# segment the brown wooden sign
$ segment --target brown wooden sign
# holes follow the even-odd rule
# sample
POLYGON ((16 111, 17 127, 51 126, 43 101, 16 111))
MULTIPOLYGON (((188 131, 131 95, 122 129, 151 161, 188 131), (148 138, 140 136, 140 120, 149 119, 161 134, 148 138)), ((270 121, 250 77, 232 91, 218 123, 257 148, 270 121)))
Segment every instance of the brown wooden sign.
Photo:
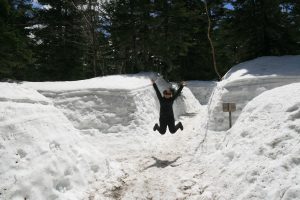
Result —
POLYGON ((223 112, 229 112, 229 128, 233 127, 232 126, 232 121, 231 112, 237 111, 236 110, 236 104, 234 103, 224 103, 222 104, 223 106, 223 112))
POLYGON ((224 103, 222 104, 223 106, 223 112, 232 112, 236 111, 236 104, 234 103, 224 103))

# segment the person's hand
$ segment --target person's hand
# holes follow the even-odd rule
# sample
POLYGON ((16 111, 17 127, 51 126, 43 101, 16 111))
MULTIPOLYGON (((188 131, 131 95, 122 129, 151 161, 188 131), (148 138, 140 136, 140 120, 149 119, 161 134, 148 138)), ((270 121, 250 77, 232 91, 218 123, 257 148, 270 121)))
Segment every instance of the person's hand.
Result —
POLYGON ((179 85, 186 86, 186 82, 184 81, 183 81, 179 83, 181 84, 179 85))

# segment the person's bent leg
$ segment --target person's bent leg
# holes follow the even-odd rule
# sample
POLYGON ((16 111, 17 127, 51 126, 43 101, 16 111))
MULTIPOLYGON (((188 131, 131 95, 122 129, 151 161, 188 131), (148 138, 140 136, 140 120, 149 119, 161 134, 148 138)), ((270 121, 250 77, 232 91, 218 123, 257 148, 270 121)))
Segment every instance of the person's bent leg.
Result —
POLYGON ((170 122, 168 124, 169 129, 170 133, 174 134, 175 133, 176 133, 178 129, 179 129, 183 130, 183 126, 181 122, 179 122, 175 127, 175 121, 174 120, 170 120, 170 122))
POLYGON ((162 133, 162 135, 166 133, 167 125, 167 121, 165 119, 161 118, 160 119, 160 123, 159 127, 158 125, 156 129, 158 130, 161 135, 162 133))
POLYGON ((168 127, 171 134, 177 133, 175 132, 179 129, 175 126, 175 120, 173 119, 169 119, 168 122, 168 127))

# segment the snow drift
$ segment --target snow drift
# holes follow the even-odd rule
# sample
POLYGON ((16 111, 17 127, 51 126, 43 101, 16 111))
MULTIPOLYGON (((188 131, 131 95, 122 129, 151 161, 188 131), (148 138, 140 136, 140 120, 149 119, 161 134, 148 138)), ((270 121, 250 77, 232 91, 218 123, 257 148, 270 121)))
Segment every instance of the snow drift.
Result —
MULTIPOLYGON (((127 75, 120 75, 110 76, 79 81, 63 82, 47 82, 39 83, 27 82, 22 85, 35 89, 45 96, 53 100, 55 106, 61 110, 78 130, 106 133, 130 132, 133 129, 147 129, 152 128, 154 122, 158 117, 159 105, 149 77, 157 78, 154 74, 146 73, 147 74, 127 75)), ((200 105, 188 88, 185 88, 181 95, 175 103, 174 108, 175 117, 177 118, 181 115, 191 113, 198 113, 200 105)), ((170 86, 162 78, 158 78, 157 83, 160 91, 170 86)))
POLYGON ((265 91, 281 86, 296 82, 300 82, 300 56, 283 56, 281 57, 262 57, 236 65, 225 75, 222 81, 218 83, 212 94, 212 100, 211 111, 209 126, 211 130, 226 130, 229 128, 228 121, 228 113, 222 113, 222 103, 237 103, 237 111, 233 113, 233 123, 237 119, 245 105, 255 97, 265 91))
POLYGON ((202 161, 201 167, 204 166, 208 170, 203 180, 209 180, 206 191, 215 194, 220 194, 225 199, 252 199, 293 200, 300 199, 300 178, 299 174, 300 168, 300 106, 300 83, 295 83, 265 92, 257 97, 247 104, 237 121, 230 131, 225 132, 225 136, 219 132, 214 134, 217 139, 213 139, 212 134, 210 137, 212 142, 210 152, 205 156, 199 157, 202 161))
POLYGON ((1 161, 0 170, 1 183, 0 188, 0 199, 8 200, 31 199, 75 199, 83 197, 83 191, 89 180, 92 180, 94 169, 104 170, 101 165, 103 156, 98 152, 84 143, 80 134, 73 126, 63 114, 63 113, 53 106, 50 100, 33 90, 14 84, 0 83, 0 91, 1 89, 0 98, 1 103, 0 112, 0 157, 1 161))

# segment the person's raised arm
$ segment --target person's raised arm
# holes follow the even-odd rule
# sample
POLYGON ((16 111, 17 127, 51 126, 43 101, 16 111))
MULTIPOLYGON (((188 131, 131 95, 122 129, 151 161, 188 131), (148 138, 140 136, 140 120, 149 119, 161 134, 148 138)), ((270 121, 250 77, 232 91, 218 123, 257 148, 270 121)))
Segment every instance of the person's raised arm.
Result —
POLYGON ((155 82, 155 80, 151 79, 151 81, 155 90, 157 96, 160 102, 162 100, 162 96, 155 82))
POLYGON ((178 97, 182 90, 185 85, 186 85, 185 82, 181 82, 180 85, 179 89, 178 89, 173 97, 172 97, 174 101, 177 97, 178 97))

